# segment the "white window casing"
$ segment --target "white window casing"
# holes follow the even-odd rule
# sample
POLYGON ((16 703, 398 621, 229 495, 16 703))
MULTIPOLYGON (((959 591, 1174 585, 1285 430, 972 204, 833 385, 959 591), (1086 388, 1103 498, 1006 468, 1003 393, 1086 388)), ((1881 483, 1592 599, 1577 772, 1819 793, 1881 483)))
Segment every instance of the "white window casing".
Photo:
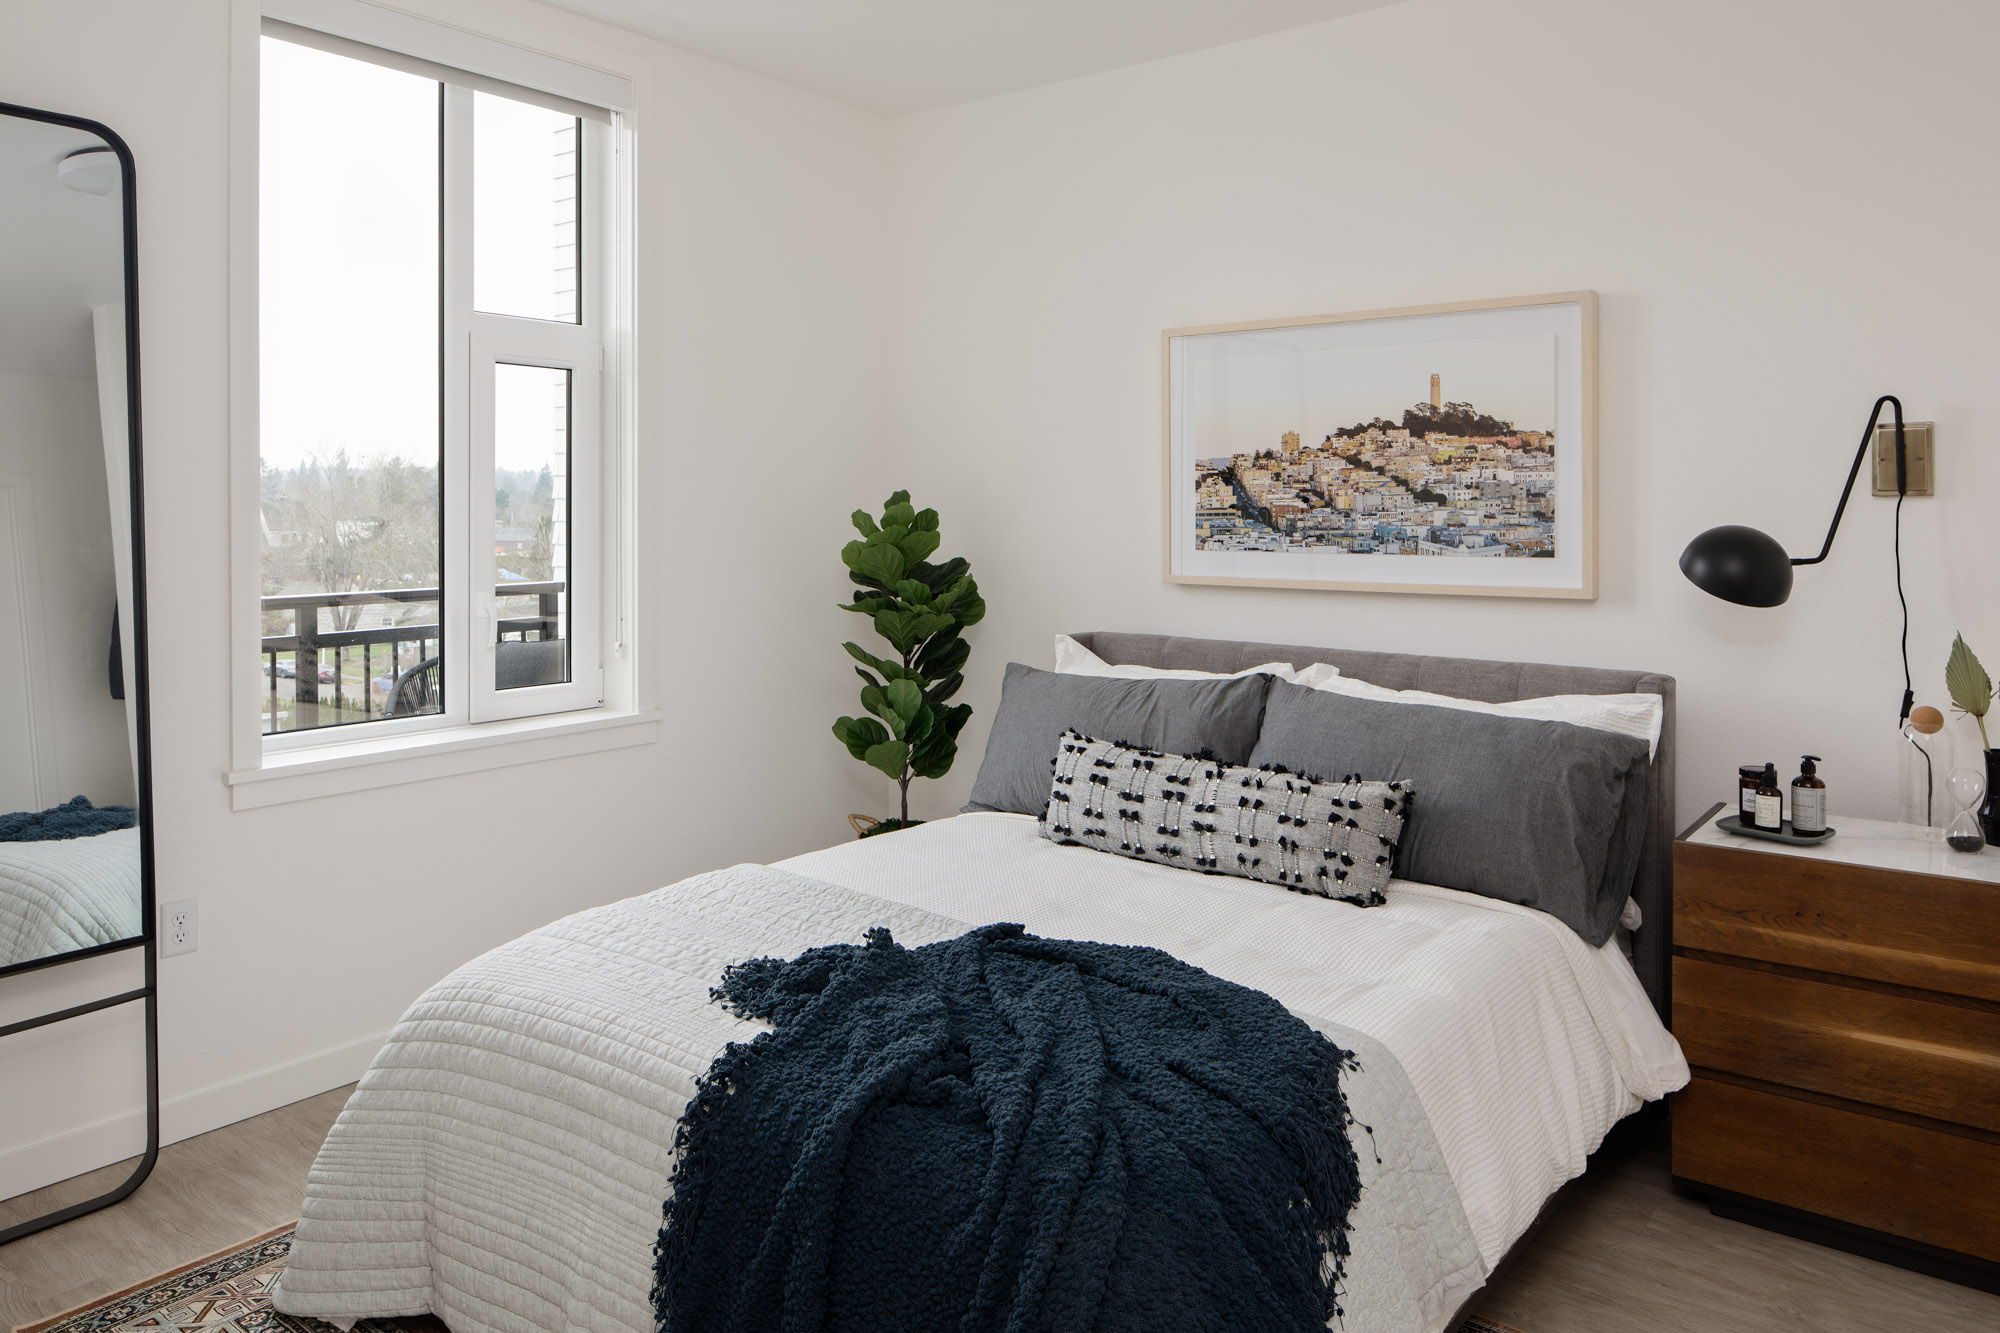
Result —
MULTIPOLYGON (((441 462, 443 713, 264 736, 249 704, 263 687, 261 664, 240 628, 231 666, 237 711, 228 783, 237 809, 651 741, 658 715, 642 708, 632 641, 635 430, 632 376, 631 131, 627 115, 636 101, 631 79, 361 0, 238 0, 238 10, 261 8, 261 29, 270 36, 401 69, 443 83, 443 409, 441 462), (581 177, 579 323, 479 313, 472 308, 472 105, 474 92, 492 93, 578 117, 581 177), (568 373, 564 596, 561 635, 569 651, 567 681, 496 689, 495 401, 496 365, 546 366, 568 373)), ((254 393, 256 332, 255 226, 232 240, 232 412, 237 498, 253 493, 258 454, 254 393)), ((232 233, 256 218, 256 135, 232 132, 232 180, 251 197, 232 206, 232 233)), ((252 542, 234 559, 239 627, 260 624, 252 542)), ((255 109, 254 38, 239 45, 234 99, 255 109)), ((235 519, 238 546, 256 522, 254 505, 249 523, 235 519)))

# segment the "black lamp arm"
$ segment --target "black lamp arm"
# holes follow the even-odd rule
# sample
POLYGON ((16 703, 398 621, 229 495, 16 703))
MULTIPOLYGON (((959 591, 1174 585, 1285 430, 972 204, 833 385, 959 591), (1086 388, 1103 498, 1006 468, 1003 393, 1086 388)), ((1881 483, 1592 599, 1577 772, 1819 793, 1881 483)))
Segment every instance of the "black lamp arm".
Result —
POLYGON ((1817 564, 1826 559, 1863 462, 1868 456, 1882 408, 1886 404, 1892 407, 1896 434, 1897 479, 1898 494, 1905 493, 1907 486, 1907 466, 1902 409, 1899 399, 1893 395, 1884 395, 1876 401, 1824 542, 1818 554, 1810 558, 1791 558, 1791 564, 1795 566, 1817 564))

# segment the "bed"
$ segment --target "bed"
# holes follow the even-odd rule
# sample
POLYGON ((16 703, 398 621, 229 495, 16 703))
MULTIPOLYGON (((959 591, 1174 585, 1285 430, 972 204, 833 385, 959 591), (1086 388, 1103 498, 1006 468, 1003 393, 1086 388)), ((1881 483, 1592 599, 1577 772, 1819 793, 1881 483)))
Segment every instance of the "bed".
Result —
POLYGON ((139 834, 136 829, 122 829, 86 837, 27 842, 0 841, 0 968, 134 938, 142 933, 139 834))
POLYGON ((1338 1327, 1378 1333, 1438 1333, 1461 1317, 1467 1302, 1617 1120, 1686 1081, 1686 1063, 1663 1025, 1672 799, 1673 681, 1644 673, 1099 633, 1078 638, 1107 661, 1228 672, 1275 660, 1330 663, 1373 683, 1495 702, 1555 694, 1656 693, 1664 707, 1634 896, 1639 928, 1596 949, 1547 913, 1450 889, 1394 880, 1384 905, 1366 910, 1257 883, 1115 857, 1043 839, 1028 815, 979 812, 765 866, 742 865, 564 919, 471 962, 416 1002, 350 1100, 315 1163, 278 1309, 336 1321, 434 1312, 458 1333, 539 1329, 650 1330, 651 1255, 672 1166, 672 1125, 716 1053, 758 1030, 706 1001, 721 967, 749 956, 790 954, 884 924, 906 945, 949 938, 972 924, 1011 919, 1037 934, 1159 947, 1214 974, 1264 991, 1360 1059, 1347 1090, 1357 1120, 1370 1128, 1338 1327))

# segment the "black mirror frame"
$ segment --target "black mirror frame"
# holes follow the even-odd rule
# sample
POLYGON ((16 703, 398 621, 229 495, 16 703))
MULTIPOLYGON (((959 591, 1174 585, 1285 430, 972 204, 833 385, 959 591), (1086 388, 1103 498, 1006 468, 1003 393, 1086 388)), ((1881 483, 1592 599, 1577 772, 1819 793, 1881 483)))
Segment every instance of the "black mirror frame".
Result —
POLYGON ((130 1195, 152 1173, 160 1148, 156 889, 155 876, 145 544, 135 162, 128 144, 110 128, 94 120, 0 102, 0 114, 84 131, 102 138, 121 164, 127 420, 130 478, 130 553, 132 584, 133 679, 128 690, 135 711, 135 760, 140 840, 142 929, 140 936, 0 969, 0 978, 135 948, 145 951, 142 986, 66 1009, 0 1026, 1 1038, 129 1003, 144 1003, 146 1138, 145 1151, 130 1176, 110 1191, 0 1230, 0 1246, 118 1202, 130 1195))

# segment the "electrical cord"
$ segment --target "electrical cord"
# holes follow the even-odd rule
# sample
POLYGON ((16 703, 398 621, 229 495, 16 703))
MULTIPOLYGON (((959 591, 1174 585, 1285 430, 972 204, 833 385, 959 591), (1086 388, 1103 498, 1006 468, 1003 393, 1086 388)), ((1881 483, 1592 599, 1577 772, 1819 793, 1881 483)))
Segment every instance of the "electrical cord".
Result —
POLYGON ((1905 690, 1901 720, 1907 722, 1914 704, 1914 697, 1908 651, 1909 611, 1904 588, 1900 545, 1901 517, 1905 495, 1900 489, 1895 508, 1893 545, 1896 587, 1902 614, 1901 653, 1905 682, 1905 690))
POLYGON ((1914 701, 1913 686, 1908 652, 1909 612, 1904 586, 1900 544, 1902 510, 1907 488, 1903 462, 1899 459, 1898 477, 1899 489, 1895 508, 1893 545, 1896 588, 1901 608, 1902 620, 1900 645, 1905 684, 1900 723, 1904 735, 1923 758, 1926 766, 1926 826, 1934 823, 1934 770, 1931 755, 1915 738, 1910 729, 1910 717, 1914 701))

